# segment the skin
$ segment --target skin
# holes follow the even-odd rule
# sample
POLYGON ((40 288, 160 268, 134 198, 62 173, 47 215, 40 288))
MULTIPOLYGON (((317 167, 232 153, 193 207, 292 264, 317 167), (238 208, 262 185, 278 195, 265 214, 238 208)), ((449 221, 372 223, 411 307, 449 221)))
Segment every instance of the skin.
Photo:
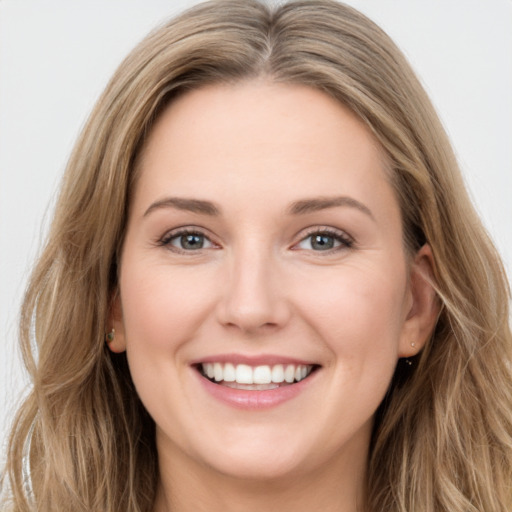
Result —
POLYGON ((432 257, 428 245, 412 256, 404 251, 400 209, 389 181, 383 152, 367 128, 346 108, 316 89, 251 80, 237 85, 212 85, 185 94, 167 108, 153 128, 143 152, 121 260, 118 298, 110 316, 117 335, 109 347, 116 352, 126 350, 132 376, 140 397, 156 423, 160 473, 156 511, 210 511, 312 510, 353 512, 364 507, 366 462, 374 414, 388 387, 398 358, 416 354, 429 336, 436 318, 435 294, 423 276, 432 274, 432 257), (225 353, 287 356, 313 362, 320 367, 300 394, 276 407, 262 410, 240 410, 217 400, 204 390, 192 361, 225 353), (183 248, 179 232, 184 227, 199 234, 203 248, 183 248), (212 202, 217 212, 193 211, 178 198, 212 202), (297 209, 297 201, 344 197, 335 204, 297 209), (321 233, 333 249, 319 250, 311 235, 321 233))

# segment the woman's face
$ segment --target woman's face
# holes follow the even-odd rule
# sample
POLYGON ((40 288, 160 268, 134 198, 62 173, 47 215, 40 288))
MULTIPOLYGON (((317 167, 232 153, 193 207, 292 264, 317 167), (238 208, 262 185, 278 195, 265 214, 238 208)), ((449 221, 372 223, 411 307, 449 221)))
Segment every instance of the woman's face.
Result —
POLYGON ((210 86, 185 94, 168 107, 151 132, 140 162, 140 176, 131 207, 120 267, 120 297, 112 319, 117 332, 112 350, 126 350, 131 373, 140 398, 156 423, 160 457, 173 457, 226 474, 262 478, 296 474, 349 463, 354 469, 365 462, 374 413, 385 394, 399 357, 413 355, 425 337, 419 325, 415 269, 404 252, 399 206, 387 178, 382 151, 366 127, 346 108, 313 88, 253 81, 231 86, 210 86))

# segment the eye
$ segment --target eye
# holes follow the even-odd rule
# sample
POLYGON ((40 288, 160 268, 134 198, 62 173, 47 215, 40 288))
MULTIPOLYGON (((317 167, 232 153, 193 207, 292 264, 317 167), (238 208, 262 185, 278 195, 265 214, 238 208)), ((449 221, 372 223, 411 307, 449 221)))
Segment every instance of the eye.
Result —
POLYGON ((353 245, 353 241, 345 234, 341 232, 328 230, 319 230, 310 233, 297 244, 296 248, 304 250, 321 251, 330 251, 343 248, 348 248, 353 245))
POLYGON ((166 246, 172 249, 176 249, 180 251, 184 251, 191 252, 214 247, 214 245, 206 235, 200 232, 186 230, 177 232, 173 232, 165 236, 161 241, 161 245, 166 246))

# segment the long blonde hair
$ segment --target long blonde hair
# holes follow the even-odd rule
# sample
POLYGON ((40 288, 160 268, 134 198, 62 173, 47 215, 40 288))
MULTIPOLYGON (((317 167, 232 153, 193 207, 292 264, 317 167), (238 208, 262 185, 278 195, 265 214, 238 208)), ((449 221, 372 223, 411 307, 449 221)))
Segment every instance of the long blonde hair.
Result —
POLYGON ((304 84, 325 92, 351 108, 372 131, 392 161, 392 179, 402 211, 405 245, 412 253, 427 241, 432 248, 436 267, 435 286, 442 308, 434 335, 412 366, 399 362, 387 396, 377 412, 368 468, 368 512, 509 512, 512 508, 512 344, 509 322, 510 293, 500 260, 471 205, 447 137, 427 96, 400 51, 376 25, 355 10, 332 0, 298 0, 272 9, 255 0, 219 0, 196 6, 149 35, 122 63, 97 104, 70 157, 46 246, 33 272, 22 310, 20 335, 25 361, 34 385, 16 417, 10 440, 7 468, 12 508, 17 511, 151 511, 158 477, 154 425, 135 393, 124 354, 114 355, 105 347, 104 336, 110 302, 117 286, 117 258, 123 242, 128 206, 136 179, 134 163, 158 114, 176 95, 210 83, 232 82, 262 76, 277 82, 304 84))

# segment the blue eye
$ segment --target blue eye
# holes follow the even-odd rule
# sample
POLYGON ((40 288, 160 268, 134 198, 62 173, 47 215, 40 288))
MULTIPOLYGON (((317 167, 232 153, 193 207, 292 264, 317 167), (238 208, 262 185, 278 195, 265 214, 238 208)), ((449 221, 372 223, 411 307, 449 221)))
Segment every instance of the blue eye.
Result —
POLYGON ((328 231, 318 231, 308 235, 297 244, 297 247, 304 250, 325 251, 335 250, 339 248, 352 246, 352 242, 348 237, 338 233, 332 233, 328 231))
POLYGON ((203 234, 199 232, 179 232, 166 237, 162 241, 162 245, 170 246, 183 251, 196 251, 213 247, 212 242, 203 234))

